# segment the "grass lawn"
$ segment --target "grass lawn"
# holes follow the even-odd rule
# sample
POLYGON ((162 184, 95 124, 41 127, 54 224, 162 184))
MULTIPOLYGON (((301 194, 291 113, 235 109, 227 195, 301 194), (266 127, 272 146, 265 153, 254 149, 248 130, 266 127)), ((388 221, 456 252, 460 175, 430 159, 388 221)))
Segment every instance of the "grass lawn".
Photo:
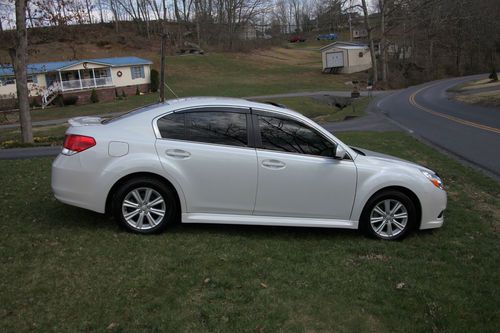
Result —
POLYGON ((500 85, 500 81, 494 81, 488 78, 488 75, 483 78, 478 80, 473 80, 464 82, 454 86, 447 90, 447 91, 452 92, 457 92, 472 91, 478 89, 489 87, 499 86, 500 85))
POLYGON ((437 231, 416 233, 401 242, 385 242, 368 239, 355 232, 328 229, 192 225, 177 225, 161 235, 144 237, 122 231, 110 218, 59 203, 52 197, 50 186, 50 159, 0 161, 1 200, 4 208, 0 247, 0 332, 36 331, 45 332, 108 331, 202 332, 497 332, 500 325, 500 289, 498 283, 500 254, 499 229, 500 185, 401 133, 344 133, 339 137, 351 144, 392 154, 428 165, 443 176, 449 195, 449 206, 444 227, 437 231))
POLYGON ((500 87, 499 90, 495 91, 464 94, 460 94, 453 96, 456 100, 464 103, 481 105, 483 106, 496 108, 500 108, 500 87))
POLYGON ((106 102, 91 104, 93 103, 75 106, 53 107, 42 110, 43 109, 38 109, 31 112, 32 116, 32 121, 40 121, 52 119, 70 118, 76 116, 84 116, 127 111, 143 106, 147 104, 158 102, 158 94, 146 94, 138 96, 135 95, 129 96, 125 99, 111 102, 106 102))
POLYGON ((364 115, 364 111, 369 103, 371 98, 363 97, 356 100, 350 105, 342 109, 327 104, 310 97, 290 97, 288 98, 283 98, 269 99, 269 101, 280 103, 314 120, 319 123, 328 122, 341 121, 348 117, 356 117, 364 115))
MULTIPOLYGON (((202 56, 173 56, 167 57, 167 82, 179 97, 198 96, 222 96, 241 97, 301 91, 322 90, 346 90, 350 88, 344 83, 353 79, 366 79, 367 74, 361 73, 348 75, 344 74, 331 75, 321 74, 321 56, 317 50, 297 50, 277 47, 272 49, 258 50, 247 53, 213 53, 202 56)), ((140 96, 130 96, 125 100, 108 103, 101 103, 78 106, 56 107, 43 110, 32 110, 32 120, 36 121, 71 117, 75 115, 89 115, 129 110, 156 101, 157 94, 140 96)), ((159 54, 144 54, 143 56, 155 61, 159 54)), ((173 94, 166 90, 168 97, 173 98, 173 94)))
POLYGON ((57 125, 39 126, 33 127, 34 144, 24 144, 20 142, 21 133, 19 128, 11 129, 0 129, 0 148, 9 148, 26 147, 39 146, 62 145, 64 139, 64 135, 69 124, 63 124, 61 125, 57 125))

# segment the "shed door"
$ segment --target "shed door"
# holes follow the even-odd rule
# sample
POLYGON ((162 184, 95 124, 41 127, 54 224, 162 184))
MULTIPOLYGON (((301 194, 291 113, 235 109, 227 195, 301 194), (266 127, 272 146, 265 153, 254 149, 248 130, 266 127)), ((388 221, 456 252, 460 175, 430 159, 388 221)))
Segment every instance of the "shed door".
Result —
POLYGON ((327 53, 326 56, 326 62, 327 68, 338 67, 343 67, 344 65, 344 61, 343 52, 334 52, 330 53, 327 53))

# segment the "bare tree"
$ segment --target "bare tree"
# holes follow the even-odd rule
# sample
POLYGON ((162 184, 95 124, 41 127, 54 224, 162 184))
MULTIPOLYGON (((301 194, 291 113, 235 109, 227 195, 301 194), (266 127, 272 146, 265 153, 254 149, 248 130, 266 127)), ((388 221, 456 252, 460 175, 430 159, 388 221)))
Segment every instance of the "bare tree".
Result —
POLYGON ((368 35, 369 44, 372 63, 373 81, 374 84, 378 81, 378 76, 377 61, 376 57, 373 37, 372 28, 369 21, 369 17, 367 4, 366 0, 361 0, 361 4, 363 12, 364 18, 364 22, 368 35))
POLYGON ((85 0, 85 4, 88 17, 88 20, 91 25, 93 23, 92 18, 92 11, 94 7, 94 6, 90 0, 85 0))

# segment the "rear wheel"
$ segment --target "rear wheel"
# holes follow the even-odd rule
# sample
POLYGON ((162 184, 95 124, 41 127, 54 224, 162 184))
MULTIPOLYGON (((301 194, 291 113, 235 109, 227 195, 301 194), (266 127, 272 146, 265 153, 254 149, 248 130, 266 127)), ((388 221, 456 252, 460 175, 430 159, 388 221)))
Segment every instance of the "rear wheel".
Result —
POLYGON ((173 191, 163 183, 151 178, 136 178, 128 181, 121 186, 115 194, 113 202, 113 210, 115 218, 119 221, 122 226, 131 231, 144 234, 155 233, 164 230, 167 225, 174 221, 177 211, 177 205, 173 191))
POLYGON ((416 211, 415 206, 411 199, 403 193, 398 191, 391 190, 381 192, 370 199, 363 212, 361 220, 361 226, 368 235, 381 239, 388 240, 392 240, 401 239, 406 236, 416 223, 416 211))

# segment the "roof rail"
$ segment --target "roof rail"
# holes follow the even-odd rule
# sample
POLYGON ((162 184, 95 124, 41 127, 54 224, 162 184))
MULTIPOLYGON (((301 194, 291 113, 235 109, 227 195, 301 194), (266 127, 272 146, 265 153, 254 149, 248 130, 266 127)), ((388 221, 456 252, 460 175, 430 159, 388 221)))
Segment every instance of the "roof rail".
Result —
POLYGON ((271 105, 282 108, 288 108, 284 105, 276 102, 268 101, 264 101, 263 103, 271 105))

